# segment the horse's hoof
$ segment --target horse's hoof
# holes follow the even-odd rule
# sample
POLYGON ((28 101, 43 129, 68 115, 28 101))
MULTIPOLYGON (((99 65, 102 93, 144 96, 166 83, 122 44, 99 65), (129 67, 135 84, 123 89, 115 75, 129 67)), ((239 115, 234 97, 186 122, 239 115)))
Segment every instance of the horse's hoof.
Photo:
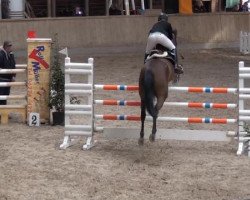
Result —
POLYGON ((151 134, 149 137, 150 142, 154 142, 155 140, 155 135, 151 134))
POLYGON ((141 146, 143 146, 144 142, 144 140, 145 139, 142 138, 138 139, 138 144, 141 146))

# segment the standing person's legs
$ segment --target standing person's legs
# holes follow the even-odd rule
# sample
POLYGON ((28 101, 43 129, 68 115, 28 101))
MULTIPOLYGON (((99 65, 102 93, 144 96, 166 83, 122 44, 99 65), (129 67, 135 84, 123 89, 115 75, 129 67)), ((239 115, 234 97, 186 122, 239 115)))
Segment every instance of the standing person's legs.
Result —
POLYGON ((5 95, 8 95, 6 96, 10 95, 10 87, 6 87, 5 90, 5 95))
MULTIPOLYGON (((8 88, 10 87, 0 87, 0 95, 8 95, 5 93, 8 93, 8 88)), ((6 105, 7 103, 7 101, 5 100, 0 100, 0 105, 6 105)))
MULTIPOLYGON (((10 87, 0 87, 0 95, 8 96, 10 93, 10 87)), ((6 105, 7 103, 7 101, 5 100, 0 100, 0 105, 6 105)), ((7 82, 5 81, 4 81, 0 80, 0 82, 7 82)))
MULTIPOLYGON (((0 87, 0 96, 3 95, 5 95, 5 88, 4 87, 0 87)), ((0 100, 0 105, 6 105, 6 100, 0 100)), ((0 83, 5 81, 0 80, 0 83)))

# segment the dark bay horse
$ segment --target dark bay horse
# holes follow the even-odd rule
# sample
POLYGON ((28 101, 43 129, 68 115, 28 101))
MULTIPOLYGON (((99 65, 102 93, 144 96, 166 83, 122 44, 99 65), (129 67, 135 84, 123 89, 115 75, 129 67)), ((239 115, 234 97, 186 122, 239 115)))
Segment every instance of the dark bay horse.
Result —
POLYGON ((141 100, 141 126, 140 137, 138 143, 143 146, 144 138, 144 125, 146 114, 146 109, 153 118, 153 122, 152 133, 149 138, 151 142, 155 140, 155 135, 157 130, 156 127, 156 121, 159 111, 162 107, 165 101, 168 96, 168 86, 169 82, 175 78, 174 68, 173 63, 169 60, 165 58, 154 58, 147 60, 144 66, 141 70, 139 80, 139 93, 141 100))

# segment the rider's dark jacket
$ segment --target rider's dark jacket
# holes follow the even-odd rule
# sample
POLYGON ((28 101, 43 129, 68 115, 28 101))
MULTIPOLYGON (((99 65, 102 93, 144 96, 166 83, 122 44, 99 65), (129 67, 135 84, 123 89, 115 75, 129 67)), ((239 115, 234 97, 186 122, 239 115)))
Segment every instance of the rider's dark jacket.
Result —
MULTIPOLYGON (((16 65, 15 61, 14 56, 12 53, 8 54, 3 48, 0 48, 0 68, 5 69, 15 69, 15 63, 16 65)), ((1 74, 0 77, 0 82, 1 80, 4 81, 11 81, 12 77, 16 75, 14 74, 1 74)))
POLYGON ((170 23, 164 20, 162 20, 160 21, 153 25, 153 26, 149 33, 152 33, 159 32, 165 35, 171 40, 173 40, 173 32, 172 27, 170 23))

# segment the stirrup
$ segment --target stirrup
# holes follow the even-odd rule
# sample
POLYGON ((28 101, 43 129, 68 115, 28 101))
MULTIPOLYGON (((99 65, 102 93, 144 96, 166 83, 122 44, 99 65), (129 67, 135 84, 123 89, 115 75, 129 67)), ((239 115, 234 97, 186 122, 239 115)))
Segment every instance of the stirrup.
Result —
POLYGON ((184 72, 182 65, 175 65, 175 69, 174 70, 176 74, 183 74, 184 72))

